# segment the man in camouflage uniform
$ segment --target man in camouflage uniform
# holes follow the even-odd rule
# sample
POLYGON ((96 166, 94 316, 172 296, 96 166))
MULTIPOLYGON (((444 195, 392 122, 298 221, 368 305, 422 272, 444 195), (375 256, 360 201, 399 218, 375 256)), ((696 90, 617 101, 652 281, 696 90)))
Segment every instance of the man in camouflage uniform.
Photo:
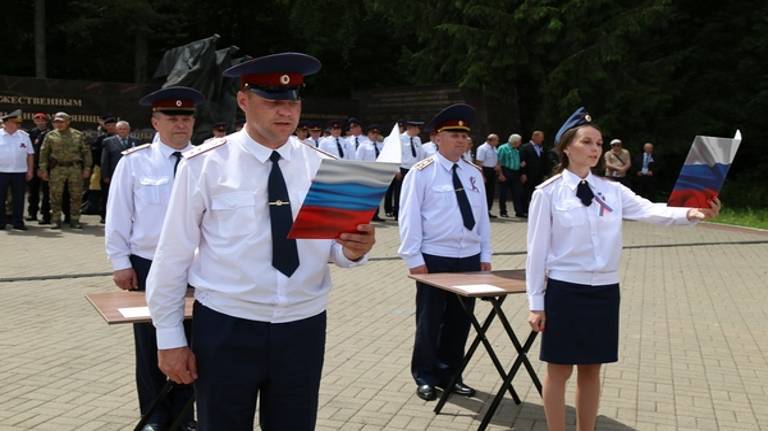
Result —
POLYGON ((61 216, 62 198, 64 187, 67 182, 70 193, 70 227, 77 229, 82 228, 79 222, 83 182, 82 179, 89 178, 92 161, 91 149, 86 142, 84 133, 69 127, 70 121, 70 116, 63 112, 59 112, 54 115, 53 124, 55 129, 47 134, 42 145, 40 157, 40 175, 43 180, 49 180, 50 195, 52 215, 53 229, 61 229, 61 216), (50 179, 47 177, 50 168, 50 179))

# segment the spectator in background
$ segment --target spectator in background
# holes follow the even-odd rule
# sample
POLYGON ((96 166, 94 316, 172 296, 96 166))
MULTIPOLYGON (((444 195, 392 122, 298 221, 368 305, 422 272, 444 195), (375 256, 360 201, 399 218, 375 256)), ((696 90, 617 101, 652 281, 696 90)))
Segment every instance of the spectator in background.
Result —
POLYGON ((91 143, 92 160, 90 181, 88 183, 83 196, 84 207, 81 212, 84 214, 102 214, 104 211, 103 205, 107 203, 102 198, 102 190, 101 169, 100 165, 104 140, 115 135, 117 119, 109 113, 100 117, 100 128, 103 132, 91 143))
POLYGON ((622 141, 618 139, 614 139, 610 142, 611 150, 606 152, 604 156, 605 168, 606 166, 605 176, 610 179, 617 181, 628 187, 627 178, 627 173, 631 166, 630 154, 628 150, 622 148, 622 141))
POLYGON ((100 163, 102 170, 102 193, 103 197, 101 219, 101 223, 105 223, 106 209, 111 181, 112 176, 122 155, 123 151, 137 146, 140 144, 139 140, 133 137, 129 136, 131 130, 130 125, 127 121, 120 121, 116 123, 116 135, 115 135, 104 140, 102 151, 102 158, 100 163))
POLYGON ((362 133, 362 126, 359 120, 355 117, 351 117, 347 119, 348 136, 347 134, 347 145, 350 150, 356 153, 362 143, 366 138, 362 133))
MULTIPOLYGON (((495 134, 489 134, 485 142, 478 147, 476 154, 476 163, 482 167, 483 174, 485 182, 485 188, 489 217, 496 218, 491 212, 496 189, 496 185, 497 177, 502 176, 498 160, 497 151, 497 147, 499 143, 499 137, 495 134)), ((505 180, 501 179, 502 183, 505 180)))
POLYGON ((227 126, 226 122, 219 122, 215 123, 212 129, 212 137, 216 138, 220 138, 226 136, 227 134, 227 126))
MULTIPOLYGON (((6 194, 10 184, 12 199, 12 225, 14 230, 27 230, 23 220, 23 212, 25 189, 25 181, 31 180, 33 176, 33 168, 34 150, 27 131, 19 129, 22 122, 22 110, 16 110, 2 117, 3 127, 0 131, 0 202, 6 203, 6 194)), ((4 212, 0 225, 4 229, 6 221, 4 212)), ((5 204, 2 209, 5 210, 5 204)))
POLYGON ((654 146, 649 142, 644 144, 642 154, 636 157, 635 164, 639 169, 637 173, 636 192, 641 196, 653 202, 656 195, 656 173, 658 166, 653 156, 654 146))
POLYGON ((528 209, 534 190, 544 179, 550 172, 551 168, 549 164, 549 159, 543 147, 544 133, 537 130, 532 133, 531 140, 520 148, 521 169, 521 174, 520 178, 525 192, 523 201, 524 205, 524 210, 523 217, 527 217, 528 209))
POLYGON ((303 142, 304 141, 308 138, 309 134, 308 127, 306 122, 300 122, 296 130, 295 129, 295 134, 298 139, 303 142))
POLYGON ((318 149, 321 137, 323 130, 321 126, 317 123, 312 123, 309 127, 309 137, 305 139, 305 143, 318 149))
MULTIPOLYGON (((48 182, 42 181, 38 175, 34 174, 32 179, 28 183, 29 190, 28 201, 28 212, 27 221, 33 221, 37 220, 37 212, 41 211, 42 219, 39 224, 50 224, 50 199, 49 195, 48 182), (40 205, 40 195, 42 191, 42 205, 40 205)), ((51 130, 48 124, 49 118, 46 113, 39 112, 33 115, 33 120, 35 127, 29 130, 28 133, 34 149, 33 172, 36 173, 39 168, 39 158, 40 148, 46 133, 51 130)))
POLYGON ((427 143, 422 144, 422 150, 425 158, 429 157, 433 155, 438 152, 438 148, 434 141, 434 137, 438 134, 433 130, 429 131, 430 141, 426 142, 427 143))
POLYGON ((523 185, 520 181, 520 157, 519 148, 522 142, 522 137, 517 134, 510 134, 508 142, 498 147, 497 153, 504 180, 500 182, 500 191, 499 204, 501 217, 508 217, 507 206, 506 207, 508 193, 511 192, 514 210, 517 217, 522 217, 524 213, 523 198, 523 185))

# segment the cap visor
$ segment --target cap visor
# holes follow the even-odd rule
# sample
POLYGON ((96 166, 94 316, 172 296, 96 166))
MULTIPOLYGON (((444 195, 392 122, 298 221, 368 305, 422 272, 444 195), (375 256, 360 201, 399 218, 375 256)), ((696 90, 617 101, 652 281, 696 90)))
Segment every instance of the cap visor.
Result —
POLYGON ((300 100, 300 93, 298 89, 287 90, 281 91, 267 91, 256 87, 250 86, 248 90, 261 97, 266 99, 273 100, 288 100, 295 101, 300 100))

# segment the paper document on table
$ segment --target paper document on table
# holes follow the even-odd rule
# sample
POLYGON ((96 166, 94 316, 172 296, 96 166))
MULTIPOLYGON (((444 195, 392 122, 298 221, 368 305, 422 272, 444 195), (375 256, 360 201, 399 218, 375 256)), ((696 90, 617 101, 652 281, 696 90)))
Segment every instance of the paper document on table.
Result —
POLYGON ((482 294, 486 293, 490 294, 501 293, 507 292, 505 290, 499 287, 493 285, 487 284, 473 284, 469 285, 456 285, 451 287, 460 289, 468 294, 482 294))
POLYGON ((696 136, 673 189, 669 197, 668 206, 677 207, 709 208, 709 201, 718 196, 723 185, 727 174, 742 140, 741 133, 737 130, 734 138, 725 138, 705 136, 696 136))
POLYGON ((149 310, 147 306, 139 307, 118 308, 118 312, 125 318, 131 318, 150 317, 149 310))

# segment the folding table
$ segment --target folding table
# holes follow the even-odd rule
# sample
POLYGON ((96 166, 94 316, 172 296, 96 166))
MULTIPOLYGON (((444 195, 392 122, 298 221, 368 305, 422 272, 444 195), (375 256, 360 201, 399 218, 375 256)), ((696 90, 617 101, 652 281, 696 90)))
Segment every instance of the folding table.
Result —
MULTIPOLYGON (((505 392, 509 392, 514 402, 519 405, 521 401, 512 385, 512 381, 521 366, 524 366, 534 385, 541 396, 541 384, 537 375, 527 356, 528 352, 538 333, 531 331, 524 343, 520 343, 501 306, 508 295, 525 293, 525 270, 502 270, 487 272, 415 274, 408 275, 412 279, 458 295, 460 303, 470 319, 471 323, 477 334, 467 350, 462 365, 448 388, 453 387, 470 361, 478 346, 482 343, 486 350, 502 380, 502 384, 491 403, 477 430, 485 430, 504 396, 505 392), (516 351, 516 357, 509 370, 505 370, 486 334, 497 315, 516 351), (462 298, 478 298, 490 302, 492 308, 481 324, 473 312, 466 307, 462 298)), ((450 391, 444 391, 433 412, 439 414, 450 396, 450 391)))
MULTIPOLYGON (((108 324, 141 323, 151 323, 151 318, 146 307, 145 291, 130 291, 120 290, 118 291, 86 294, 86 298, 108 324)), ((173 381, 167 380, 160 393, 153 402, 146 414, 142 416, 134 431, 139 431, 146 423, 158 404, 170 393, 174 385, 173 381)), ((194 300, 192 290, 188 289, 185 300, 184 318, 191 319, 194 300)), ((186 411, 192 407, 193 399, 190 399, 177 420, 171 425, 170 430, 175 430, 181 425, 180 420, 186 411)))

